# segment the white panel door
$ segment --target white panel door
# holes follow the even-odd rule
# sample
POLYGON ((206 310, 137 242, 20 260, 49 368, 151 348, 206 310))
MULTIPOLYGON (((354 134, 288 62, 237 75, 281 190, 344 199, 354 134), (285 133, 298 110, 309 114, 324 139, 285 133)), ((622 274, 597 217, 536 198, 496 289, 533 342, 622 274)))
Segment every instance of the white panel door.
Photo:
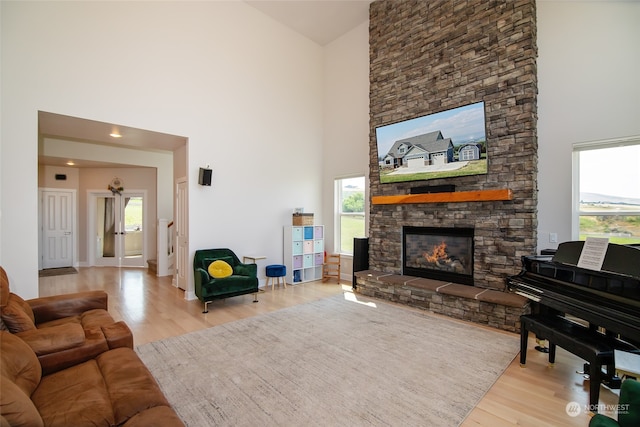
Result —
POLYGON ((178 181, 176 187, 176 238, 177 242, 176 259, 177 268, 176 269, 176 279, 177 287, 187 291, 188 279, 189 258, 188 247, 188 204, 187 181, 178 181))
POLYGON ((42 266, 44 269, 65 267, 72 266, 73 262, 74 248, 74 214, 75 210, 74 201, 74 192, 61 190, 60 191, 44 190, 42 193, 42 234, 43 238, 42 253, 43 258, 42 266))

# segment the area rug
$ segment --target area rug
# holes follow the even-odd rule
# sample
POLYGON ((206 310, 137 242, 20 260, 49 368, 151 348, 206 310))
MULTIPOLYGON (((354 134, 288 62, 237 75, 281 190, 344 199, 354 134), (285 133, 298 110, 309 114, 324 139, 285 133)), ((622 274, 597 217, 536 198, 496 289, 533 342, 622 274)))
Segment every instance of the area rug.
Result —
POLYGON ((39 270, 39 277, 47 277, 72 274, 78 274, 77 270, 73 267, 62 267, 60 268, 51 268, 47 269, 39 270))
POLYGON ((460 424, 519 352, 519 340, 517 336, 439 317, 382 302, 358 302, 352 293, 340 295, 217 326, 207 329, 139 346, 137 352, 156 378, 168 399, 187 426, 455 426, 460 424))

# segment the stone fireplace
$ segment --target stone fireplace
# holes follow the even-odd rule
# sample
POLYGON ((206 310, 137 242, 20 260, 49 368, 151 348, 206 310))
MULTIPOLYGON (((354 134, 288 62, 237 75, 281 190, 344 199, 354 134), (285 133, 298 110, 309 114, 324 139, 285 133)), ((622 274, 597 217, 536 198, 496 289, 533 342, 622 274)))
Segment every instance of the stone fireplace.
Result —
POLYGON ((510 200, 473 200, 454 202, 371 204, 369 235, 369 265, 371 269, 398 274, 402 273, 402 226, 474 229, 473 286, 504 291, 506 276, 520 272, 520 256, 534 254, 536 249, 537 160, 536 105, 537 94, 535 0, 496 1, 476 0, 436 0, 427 2, 420 0, 373 1, 370 7, 370 192, 373 201, 377 196, 409 195, 413 187, 455 185, 455 193, 507 189, 512 193, 510 200), (376 127, 480 101, 485 103, 488 174, 482 175, 399 183, 381 183, 375 131, 376 127))
MULTIPOLYGON (((535 0, 494 1, 478 0, 379 0, 371 3, 369 28, 370 64, 370 180, 369 267, 376 277, 400 277, 397 281, 404 284, 402 227, 473 228, 472 280, 466 284, 461 280, 445 281, 449 290, 453 289, 450 284, 466 285, 452 293, 468 295, 476 300, 492 295, 492 301, 505 293, 505 277, 519 272, 521 256, 535 253, 537 220, 537 120, 536 19, 535 0), (488 174, 482 175, 399 183, 381 183, 375 129, 381 126, 481 101, 485 102, 486 136, 488 174), (413 188, 426 185, 437 186, 455 185, 455 191, 433 198, 407 197, 413 188), (509 197, 497 198, 483 197, 485 192, 504 191, 509 197), (379 198, 387 198, 399 202, 379 203, 379 198), (457 197, 461 194, 476 195, 480 197, 457 197)), ((404 298, 390 291, 376 278, 376 289, 370 293, 396 300, 417 301, 413 296, 404 298)), ((466 314, 458 316, 483 323, 500 322, 466 314)), ((459 310, 461 302, 452 299, 451 308, 444 308, 443 312, 459 310)), ((433 297, 419 296, 430 300, 422 306, 432 309, 433 297)), ((426 283, 421 279, 412 283, 426 283)))
POLYGON ((412 227, 414 226, 405 226, 402 230, 403 239, 402 268, 403 275, 430 278, 464 284, 473 285, 473 276, 474 230, 470 228, 412 227))

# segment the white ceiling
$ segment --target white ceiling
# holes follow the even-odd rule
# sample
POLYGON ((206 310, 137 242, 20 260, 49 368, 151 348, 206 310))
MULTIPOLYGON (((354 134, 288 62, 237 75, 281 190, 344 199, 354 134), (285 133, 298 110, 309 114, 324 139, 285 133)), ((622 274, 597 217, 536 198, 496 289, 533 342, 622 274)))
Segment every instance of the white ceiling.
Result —
MULTIPOLYGON (((322 46, 327 44, 368 20, 368 11, 371 0, 289 0, 281 1, 259 0, 244 0, 247 4, 322 46)), ((38 116, 39 122, 39 132, 41 136, 79 141, 96 144, 152 150, 163 150, 172 151, 186 143, 187 138, 123 126, 41 111, 38 116), (123 137, 115 139, 109 136, 115 130, 123 137)), ((73 159, 39 156, 39 163, 49 165, 66 166, 66 162, 73 159)), ((94 161, 76 161, 75 167, 104 167, 123 166, 94 161)))
POLYGON ((369 6, 371 0, 293 0, 283 1, 259 0, 255 1, 245 0, 247 4, 259 10, 284 25, 307 37, 318 44, 323 46, 331 42, 367 20, 369 15, 369 6))

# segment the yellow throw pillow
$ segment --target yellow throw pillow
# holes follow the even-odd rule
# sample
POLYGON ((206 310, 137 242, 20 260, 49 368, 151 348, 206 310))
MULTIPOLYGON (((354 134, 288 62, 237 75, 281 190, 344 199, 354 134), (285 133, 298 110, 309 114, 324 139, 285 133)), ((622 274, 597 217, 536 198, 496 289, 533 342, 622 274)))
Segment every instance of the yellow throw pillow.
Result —
POLYGON ((208 269, 209 275, 215 278, 224 278, 232 275, 233 271, 232 267, 226 262, 221 260, 216 260, 209 265, 208 269))

